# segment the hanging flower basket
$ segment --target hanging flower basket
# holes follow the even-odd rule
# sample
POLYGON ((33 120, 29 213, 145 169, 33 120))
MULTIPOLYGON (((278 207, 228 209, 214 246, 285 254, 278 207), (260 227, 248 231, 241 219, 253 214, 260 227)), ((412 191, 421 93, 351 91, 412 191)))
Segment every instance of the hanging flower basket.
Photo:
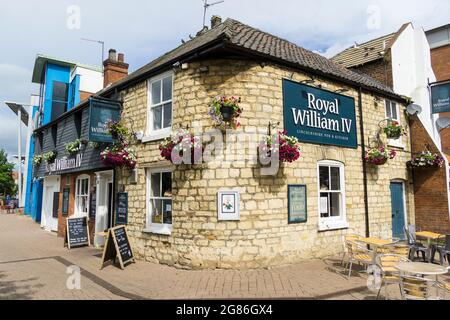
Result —
POLYGON ((377 166, 380 166, 386 164, 388 160, 392 160, 393 159, 397 156, 397 152, 394 150, 389 150, 382 146, 381 147, 373 148, 371 149, 366 152, 365 161, 369 164, 377 166))
POLYGON ((191 164, 195 164, 195 160, 200 158, 204 150, 204 149, 199 138, 192 135, 189 131, 184 129, 180 129, 169 138, 165 139, 159 146, 160 151, 163 158, 173 163, 177 164, 181 164, 183 160, 184 156, 187 152, 191 154, 191 164))
POLYGON ((241 115, 243 110, 239 105, 241 98, 234 97, 217 96, 219 97, 214 98, 210 106, 209 114, 217 126, 223 129, 230 128, 235 129, 239 128, 242 124, 237 120, 241 115))
POLYGON ((129 135, 129 131, 128 130, 120 121, 115 121, 111 120, 107 122, 107 127, 109 132, 114 140, 116 140, 125 141, 129 135))
POLYGON ((406 135, 406 131, 404 127, 400 125, 397 121, 389 121, 388 125, 384 128, 384 132, 386 135, 388 139, 399 139, 401 136, 406 135))
POLYGON ((33 165, 37 166, 41 164, 43 160, 43 159, 42 155, 36 155, 34 156, 32 161, 33 165))
POLYGON ((301 155, 299 142, 297 138, 290 136, 288 136, 286 131, 281 131, 271 136, 267 136, 264 140, 260 145, 259 149, 261 160, 266 160, 270 158, 274 154, 278 153, 280 162, 287 163, 291 163, 297 161, 301 155))
POLYGON ((429 151, 424 151, 415 155, 412 160, 407 163, 409 168, 434 168, 443 167, 443 166, 445 162, 444 158, 441 155, 437 154, 433 154, 429 151))
POLYGON ((72 142, 68 142, 70 143, 65 144, 65 150, 71 155, 72 155, 76 154, 81 151, 82 143, 83 142, 79 139, 76 140, 72 142))
POLYGON ((125 143, 124 145, 120 144, 115 144, 108 147, 103 150, 100 155, 103 163, 108 166, 133 169, 136 167, 137 159, 134 150, 130 148, 125 143))
POLYGON ((56 151, 52 151, 50 152, 45 153, 42 155, 42 159, 49 164, 53 163, 56 159, 58 154, 56 151))

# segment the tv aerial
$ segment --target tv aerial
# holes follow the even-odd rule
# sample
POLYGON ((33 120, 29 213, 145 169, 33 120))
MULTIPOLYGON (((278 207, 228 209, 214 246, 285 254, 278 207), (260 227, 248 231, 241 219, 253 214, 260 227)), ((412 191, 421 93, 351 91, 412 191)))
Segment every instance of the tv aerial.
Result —
POLYGON ((212 3, 208 3, 208 0, 203 0, 204 2, 204 6, 203 4, 204 9, 203 22, 203 27, 207 26, 206 25, 206 13, 209 8, 209 7, 225 2, 224 0, 220 1, 217 1, 212 3))

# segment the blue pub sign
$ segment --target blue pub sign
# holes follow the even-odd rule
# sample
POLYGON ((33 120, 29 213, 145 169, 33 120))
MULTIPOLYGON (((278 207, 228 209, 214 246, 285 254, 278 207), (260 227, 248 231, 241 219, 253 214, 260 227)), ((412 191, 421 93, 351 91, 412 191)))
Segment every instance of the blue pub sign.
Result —
POLYGON ((116 101, 90 98, 90 110, 89 141, 103 143, 110 143, 114 142, 113 138, 108 131, 107 125, 109 120, 116 121, 120 121, 120 112, 121 106, 120 102, 116 101))
POLYGON ((295 136, 302 142, 324 145, 331 145, 357 149, 357 133, 355 107, 355 102, 354 98, 284 79, 283 84, 284 126, 290 136, 295 136))

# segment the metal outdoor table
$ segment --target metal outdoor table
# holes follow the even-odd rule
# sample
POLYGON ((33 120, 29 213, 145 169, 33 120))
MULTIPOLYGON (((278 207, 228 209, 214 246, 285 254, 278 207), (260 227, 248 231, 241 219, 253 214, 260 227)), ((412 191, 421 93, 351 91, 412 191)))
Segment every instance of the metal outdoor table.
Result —
POLYGON ((427 240, 427 249, 428 247, 427 258, 428 262, 431 262, 432 258, 431 256, 432 254, 432 241, 436 241, 443 235, 436 233, 427 231, 423 231, 421 232, 416 232, 416 237, 418 238, 422 238, 427 240))
MULTIPOLYGON (((394 267, 401 272, 401 274, 407 273, 415 275, 421 275, 426 276, 426 275, 435 277, 435 281, 438 282, 438 276, 446 274, 448 273, 448 269, 442 266, 429 263, 409 262, 401 262, 394 267)), ((438 296, 438 289, 436 286, 436 293, 438 296)))
POLYGON ((357 240, 360 242, 370 245, 373 251, 373 261, 372 259, 373 264, 376 264, 376 259, 378 247, 380 247, 393 244, 395 242, 391 240, 382 239, 370 237, 368 238, 364 238, 357 240))
POLYGON ((396 269, 400 271, 405 273, 425 275, 432 275, 436 276, 446 274, 448 271, 445 267, 438 265, 428 263, 412 262, 401 262, 395 266, 396 269))

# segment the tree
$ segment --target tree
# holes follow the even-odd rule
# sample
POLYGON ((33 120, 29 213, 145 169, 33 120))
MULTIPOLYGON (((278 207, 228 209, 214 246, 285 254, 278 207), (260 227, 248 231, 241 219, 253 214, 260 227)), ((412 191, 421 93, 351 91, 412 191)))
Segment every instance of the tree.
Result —
POLYGON ((5 150, 1 149, 0 152, 0 194, 6 196, 6 195, 15 196, 17 193, 17 186, 14 181, 13 176, 13 170, 15 165, 8 162, 7 158, 7 154, 5 150))

